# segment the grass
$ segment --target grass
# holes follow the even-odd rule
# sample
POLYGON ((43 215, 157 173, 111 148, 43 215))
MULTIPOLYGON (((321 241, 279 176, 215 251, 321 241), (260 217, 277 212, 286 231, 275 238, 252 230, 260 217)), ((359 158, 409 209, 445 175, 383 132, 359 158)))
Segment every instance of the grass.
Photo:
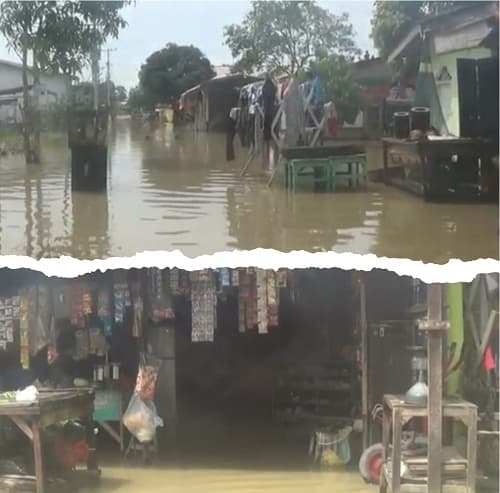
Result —
MULTIPOLYGON (((0 148, 6 148, 7 152, 12 154, 19 153, 23 152, 23 138, 22 134, 20 130, 17 131, 13 129, 0 128, 0 148)), ((61 139, 64 134, 59 132, 49 131, 42 131, 41 135, 42 141, 49 142, 57 141, 61 139)))

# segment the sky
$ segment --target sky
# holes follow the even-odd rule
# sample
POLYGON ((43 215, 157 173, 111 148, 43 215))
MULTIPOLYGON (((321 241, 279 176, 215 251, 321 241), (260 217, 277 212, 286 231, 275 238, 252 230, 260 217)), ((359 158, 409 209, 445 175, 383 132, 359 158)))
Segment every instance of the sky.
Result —
MULTIPOLYGON (((106 47, 115 50, 110 53, 111 67, 111 79, 116 83, 124 86, 129 89, 137 84, 140 66, 150 54, 159 49, 169 42, 180 44, 192 44, 201 49, 213 65, 230 64, 232 60, 231 53, 224 44, 223 33, 224 26, 241 21, 250 8, 250 0, 176 0, 137 0, 135 4, 124 8, 123 15, 129 25, 120 32, 119 39, 109 41, 106 47)), ((349 1, 319 0, 318 4, 336 14, 347 12, 354 29, 356 45, 362 50, 374 53, 373 43, 370 38, 370 22, 374 1, 366 0, 349 1)), ((15 54, 9 51, 4 40, 0 38, 0 59, 18 61, 15 54)))

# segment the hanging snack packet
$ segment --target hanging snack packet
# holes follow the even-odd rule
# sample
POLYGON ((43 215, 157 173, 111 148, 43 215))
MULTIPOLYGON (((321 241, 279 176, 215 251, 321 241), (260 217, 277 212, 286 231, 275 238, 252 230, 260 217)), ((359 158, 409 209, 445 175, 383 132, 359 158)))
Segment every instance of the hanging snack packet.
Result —
POLYGON ((159 369, 162 361, 152 356, 141 353, 140 358, 139 369, 136 382, 135 393, 144 400, 153 401, 154 399, 156 383, 158 377, 159 369))

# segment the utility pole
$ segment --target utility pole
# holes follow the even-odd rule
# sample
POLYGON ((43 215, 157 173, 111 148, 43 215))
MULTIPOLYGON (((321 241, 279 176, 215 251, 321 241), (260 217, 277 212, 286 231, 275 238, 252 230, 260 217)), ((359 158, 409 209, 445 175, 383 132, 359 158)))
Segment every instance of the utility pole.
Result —
POLYGON ((100 52, 99 47, 95 47, 92 51, 92 58, 91 62, 92 66, 92 80, 93 84, 94 96, 93 106, 94 111, 97 111, 99 107, 99 64, 100 52))
POLYGON ((107 106, 109 110, 111 106, 111 89, 110 62, 110 52, 117 51, 114 49, 108 48, 104 50, 106 53, 107 58, 106 63, 106 84, 107 102, 107 106))

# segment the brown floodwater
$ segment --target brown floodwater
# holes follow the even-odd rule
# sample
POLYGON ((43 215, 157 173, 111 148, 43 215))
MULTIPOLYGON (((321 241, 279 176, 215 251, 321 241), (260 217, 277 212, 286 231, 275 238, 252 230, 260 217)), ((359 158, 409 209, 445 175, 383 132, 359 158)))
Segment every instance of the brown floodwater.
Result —
POLYGON ((74 256, 80 258, 99 258, 132 255, 138 251, 179 249, 190 256, 235 249, 272 248, 284 251, 296 250, 374 253, 380 256, 402 257, 442 263, 451 258, 471 259, 483 257, 498 258, 498 207, 493 204, 431 204, 407 193, 379 184, 371 184, 365 191, 326 193, 298 192, 292 198, 277 184, 268 189, 262 165, 255 160, 244 178, 239 173, 247 158, 245 150, 237 149, 237 160, 228 163, 225 159, 225 137, 217 134, 195 134, 187 130, 176 134, 169 125, 157 130, 125 119, 117 119, 111 135, 107 194, 77 193, 71 191, 69 152, 64 138, 52 139, 44 144, 44 164, 26 167, 21 156, 0 157, 0 254, 23 254, 36 257, 74 256))

